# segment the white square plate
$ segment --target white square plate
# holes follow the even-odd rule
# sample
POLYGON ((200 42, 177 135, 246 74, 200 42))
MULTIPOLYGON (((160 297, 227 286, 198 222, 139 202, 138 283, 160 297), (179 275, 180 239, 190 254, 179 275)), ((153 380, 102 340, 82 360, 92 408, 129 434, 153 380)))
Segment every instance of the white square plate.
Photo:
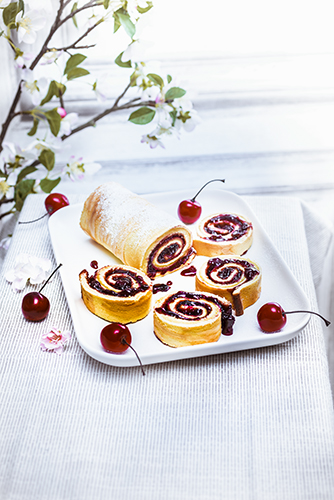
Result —
MULTIPOLYGON (((259 264, 262 270, 262 290, 260 299, 253 305, 245 310, 244 315, 236 318, 233 336, 221 336, 218 342, 187 347, 171 348, 161 343, 154 335, 152 311, 145 319, 129 326, 132 337, 132 345, 140 357, 143 364, 149 364, 268 346, 284 342, 294 337, 309 322, 310 314, 306 313, 289 315, 287 323, 282 331, 272 334, 266 334, 261 331, 257 323, 257 312, 261 305, 267 302, 277 302, 286 310, 309 310, 309 303, 305 294, 260 224, 248 204, 240 197, 228 191, 208 189, 201 194, 202 217, 219 212, 233 212, 244 216, 254 224, 254 241, 246 256, 259 264)), ((77 204, 63 208, 52 215, 49 220, 49 229, 56 261, 63 264, 60 271, 77 338, 81 346, 90 356, 99 361, 113 366, 137 366, 138 361, 131 349, 121 354, 113 354, 105 352, 100 343, 100 331, 109 323, 92 314, 83 303, 78 276, 83 269, 87 269, 90 274, 94 273, 89 264, 95 259, 100 267, 120 262, 116 257, 91 239, 80 229, 79 222, 83 204, 77 204)), ((143 196, 149 201, 175 216, 178 205, 181 200, 189 198, 189 192, 173 192, 171 193, 154 194, 143 196)), ((195 277, 182 277, 178 271, 154 281, 160 283, 173 282, 171 290, 194 290, 195 277)), ((203 257, 196 257, 192 264, 198 267, 203 257)), ((152 297, 162 297, 160 292, 152 297)), ((195 230, 195 225, 187 227, 195 230)))

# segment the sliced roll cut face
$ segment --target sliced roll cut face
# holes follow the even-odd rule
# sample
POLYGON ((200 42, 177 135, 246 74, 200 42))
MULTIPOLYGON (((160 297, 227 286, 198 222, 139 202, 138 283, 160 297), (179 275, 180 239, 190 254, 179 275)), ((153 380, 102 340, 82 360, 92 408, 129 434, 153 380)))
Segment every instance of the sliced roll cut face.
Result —
POLYGON ((249 259, 235 255, 236 256, 222 256, 209 259, 198 269, 196 276, 196 290, 215 294, 228 300, 231 304, 236 316, 240 316, 244 313, 244 309, 252 305, 259 299, 261 292, 261 288, 262 274, 259 265, 249 259))
POLYGON ((231 304, 224 299, 208 293, 177 291, 179 292, 170 292, 156 301, 153 312, 154 326, 154 332, 158 339, 165 344, 171 347, 180 347, 215 342, 220 338, 221 334, 228 335, 232 335, 234 321, 231 304))
POLYGON ((151 309, 152 303, 152 281, 144 274, 131 266, 106 266, 99 269, 90 277, 87 270, 83 270, 79 275, 79 279, 81 287, 82 298, 86 306, 92 313, 101 318, 110 322, 118 322, 123 324, 132 323, 142 319, 147 316, 151 309))
POLYGON ((88 235, 111 252, 125 264, 140 270, 145 273, 152 279, 174 271, 188 264, 196 256, 192 244, 192 235, 189 229, 184 226, 175 218, 117 183, 111 182, 102 185, 98 188, 86 199, 81 216, 80 226, 88 235))
POLYGON ((253 224, 245 218, 237 214, 231 213, 218 213, 209 216, 201 220, 197 227, 193 245, 196 251, 200 255, 208 256, 225 255, 243 255, 249 249, 252 244, 253 238, 253 224))

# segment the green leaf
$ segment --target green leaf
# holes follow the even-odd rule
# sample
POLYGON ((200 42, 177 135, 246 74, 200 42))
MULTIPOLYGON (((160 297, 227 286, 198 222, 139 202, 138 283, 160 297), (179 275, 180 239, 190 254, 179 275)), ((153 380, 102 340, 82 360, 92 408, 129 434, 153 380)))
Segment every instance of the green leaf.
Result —
POLYGON ((183 89, 178 87, 172 87, 166 92, 165 96, 165 100, 173 100, 177 98, 183 97, 186 93, 187 92, 183 89))
POLYGON ((150 73, 151 74, 147 74, 147 77, 156 85, 163 87, 164 83, 162 78, 159 75, 150 73))
MULTIPOLYGON (((78 4, 76 1, 73 5, 73 6, 71 10, 71 14, 72 14, 77 11, 78 4)), ((77 19, 76 21, 76 17, 74 14, 72 18, 73 24, 74 24, 76 28, 78 28, 77 19)))
POLYGON ((172 81, 172 76, 168 74, 167 76, 167 80, 168 84, 172 81))
POLYGON ((71 56, 67 61, 64 71, 64 75, 65 75, 69 72, 74 68, 75 68, 84 61, 87 57, 87 56, 78 53, 71 56))
POLYGON ((128 120, 135 124, 142 125, 150 123, 153 119, 155 115, 155 110, 147 107, 142 107, 137 110, 131 114, 128 120))
POLYGON ((117 57, 114 62, 119 66, 125 68, 131 68, 132 66, 132 64, 130 60, 129 60, 125 62, 122 61, 122 56, 124 52, 121 52, 117 57))
POLYGON ((16 16, 20 10, 19 6, 15 1, 14 3, 10 3, 8 6, 3 9, 3 23, 11 29, 15 27, 15 20, 16 16))
POLYGON ((57 179, 53 180, 51 180, 47 178, 42 179, 40 182, 40 186, 42 190, 46 193, 51 193, 51 192, 59 183, 61 179, 59 176, 57 179))
POLYGON ((108 9, 110 2, 110 0, 104 0, 103 3, 104 8, 107 9, 108 9))
POLYGON ((39 123, 39 119, 35 118, 33 120, 33 125, 31 129, 27 134, 28 136, 32 136, 36 134, 39 123))
POLYGON ((0 168, 0 177, 4 177, 7 178, 7 174, 5 174, 0 168))
POLYGON ((123 13, 117 12, 117 13, 119 20, 129 37, 133 38, 134 35, 136 31, 136 27, 135 26, 131 20, 128 13, 123 13))
POLYGON ((83 68, 79 67, 75 67, 66 74, 68 80, 73 80, 73 79, 88 75, 91 73, 87 70, 83 68))
POLYGON ((15 209, 19 211, 22 209, 25 200, 27 196, 33 192, 35 181, 34 179, 25 179, 20 181, 20 182, 16 184, 14 193, 15 203, 15 209))
POLYGON ((17 178, 17 183, 19 182, 23 179, 28 175, 31 173, 35 172, 37 169, 37 168, 32 166, 28 166, 23 169, 22 170, 19 174, 17 178))
POLYGON ((137 4, 137 9, 140 14, 143 14, 147 12, 153 7, 153 3, 149 1, 147 1, 147 7, 141 7, 138 5, 137 4))
POLYGON ((114 33, 116 33, 121 26, 121 23, 117 15, 117 13, 115 13, 113 14, 114 20, 114 33))
POLYGON ((55 82, 56 81, 52 80, 49 85, 48 91, 46 95, 42 100, 40 104, 42 106, 46 103, 50 101, 56 94, 56 87, 55 82))
POLYGON ((44 113, 48 122, 51 131, 53 135, 57 136, 60 130, 61 118, 58 112, 57 113, 57 108, 55 108, 51 110, 44 113))
POLYGON ((54 80, 52 80, 49 85, 48 91, 46 95, 39 105, 43 106, 46 103, 50 101, 54 96, 59 97, 64 94, 66 90, 66 86, 61 83, 54 80))
POLYGON ((38 158, 41 163, 48 171, 52 170, 55 164, 55 154, 52 150, 48 149, 43 149, 40 154, 38 158))

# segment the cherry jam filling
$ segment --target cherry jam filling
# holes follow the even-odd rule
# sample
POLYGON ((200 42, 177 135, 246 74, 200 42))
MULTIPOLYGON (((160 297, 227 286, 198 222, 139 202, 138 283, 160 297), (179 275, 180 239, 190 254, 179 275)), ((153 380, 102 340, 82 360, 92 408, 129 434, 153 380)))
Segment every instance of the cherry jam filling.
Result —
POLYGON ((181 252, 181 248, 179 244, 178 243, 174 243, 164 248, 162 251, 158 256, 157 261, 161 264, 168 262, 173 259, 181 252))
POLYGON ((156 309, 158 313, 163 314, 177 318, 183 317, 181 315, 187 315, 189 320, 192 321, 203 319, 202 311, 205 307, 208 316, 212 309, 211 306, 206 302, 210 302, 218 306, 221 312, 222 328, 222 334, 227 335, 233 335, 233 327, 235 320, 232 314, 232 307, 230 304, 226 305, 221 302, 218 298, 207 296, 194 292, 179 291, 165 300, 162 306, 156 309), (171 309, 171 305, 177 298, 184 298, 185 300, 177 306, 177 310, 182 314, 179 314, 171 309))
POLYGON ((180 255, 186 243, 184 235, 177 233, 168 236, 161 240, 157 246, 152 250, 148 260, 147 273, 150 278, 154 278, 158 272, 161 275, 174 270, 180 267, 186 263, 194 253, 194 249, 190 248, 186 254, 178 258, 174 263, 169 266, 159 268, 154 265, 154 261, 158 253, 157 262, 160 264, 165 264, 174 259, 179 255, 180 255), (168 243, 177 238, 180 240, 180 243, 175 242, 168 245, 168 243), (162 247, 165 247, 160 253, 159 252, 162 247))
POLYGON ((197 271, 195 266, 191 266, 187 268, 183 270, 182 270, 180 274, 183 276, 195 276, 197 271))
POLYGON ((204 228, 205 232, 210 235, 206 239, 219 242, 219 241, 234 240, 238 239, 245 235, 250 228, 252 228, 252 224, 245 221, 234 215, 230 214, 220 214, 220 215, 213 217, 205 223, 204 228))
POLYGON ((212 281, 216 283, 221 283, 212 277, 212 273, 218 270, 217 274, 220 279, 224 281, 228 281, 228 284, 239 283, 239 282, 244 274, 245 282, 251 281, 251 280, 260 273, 250 262, 240 259, 225 259, 223 260, 217 257, 209 260, 206 269, 206 274, 208 278, 212 281), (238 265, 243 267, 243 271, 237 267, 223 267, 223 266, 231 264, 233 265, 234 263, 238 265), (222 266, 223 268, 220 270, 222 266))
POLYGON ((159 292, 167 292, 171 287, 173 283, 171 282, 173 281, 169 281, 165 284, 154 284, 153 287, 153 294, 155 294, 159 292))
POLYGON ((129 270, 119 269, 111 269, 105 275, 105 279, 115 290, 104 288, 96 278, 96 275, 87 277, 88 285, 93 289, 104 295, 123 297, 127 297, 134 296, 140 292, 144 292, 149 289, 149 286, 142 277, 129 270), (136 286, 133 285, 135 281, 136 286))

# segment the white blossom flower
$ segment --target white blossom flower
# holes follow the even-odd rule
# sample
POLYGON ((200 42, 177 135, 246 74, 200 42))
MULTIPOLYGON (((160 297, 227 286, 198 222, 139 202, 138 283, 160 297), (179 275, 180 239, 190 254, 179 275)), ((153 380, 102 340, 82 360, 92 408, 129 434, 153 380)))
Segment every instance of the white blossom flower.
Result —
POLYGON ((159 146, 165 149, 165 147, 161 140, 156 136, 155 136, 153 132, 152 134, 143 135, 141 139, 141 143, 145 143, 148 144, 151 149, 154 149, 159 146))
POLYGON ((39 258, 35 256, 23 253, 17 256, 15 260, 14 267, 5 274, 5 279, 12 284, 12 289, 15 291, 23 290, 29 280, 31 285, 42 283, 46 279, 51 268, 51 262, 49 259, 39 258))
POLYGON ((24 153, 26 155, 30 154, 32 157, 36 158, 40 155, 41 151, 45 149, 49 149, 55 152, 59 151, 62 147, 62 141, 60 137, 56 137, 48 131, 44 139, 36 139, 33 141, 25 148, 24 153))
POLYGON ((32 9, 24 13, 21 10, 18 16, 17 22, 18 28, 18 42, 20 43, 25 42, 23 43, 33 44, 36 40, 37 37, 36 32, 40 30, 45 26, 46 20, 45 12, 36 9, 32 9))
POLYGON ((25 66, 27 65, 25 64, 33 58, 33 54, 31 53, 22 53, 22 55, 17 56, 14 62, 16 68, 21 69, 25 66))
POLYGON ((4 8, 8 6, 11 2, 11 0, 0 0, 0 8, 4 8))
POLYGON ((86 175, 92 175, 96 173, 101 167, 101 165, 93 162, 84 164, 82 157, 75 160, 75 156, 71 156, 66 166, 63 170, 63 175, 68 175, 72 181, 79 180, 83 180, 86 175))
POLYGON ((63 351, 65 344, 71 339, 71 335, 70 331, 60 331, 57 327, 53 327, 48 333, 42 335, 42 338, 40 346, 43 352, 48 351, 52 351, 59 355, 61 355, 63 351))
POLYGON ((68 136, 71 132, 74 124, 78 121, 78 114, 76 113, 68 113, 62 118, 60 126, 60 131, 58 135, 60 136, 64 135, 68 136))
POLYGON ((4 179, 0 181, 0 197, 4 196, 8 198, 13 198, 14 196, 14 188, 16 184, 18 173, 17 171, 13 171, 8 175, 7 179, 4 179))
POLYGON ((26 68, 22 70, 22 82, 21 87, 23 92, 28 93, 34 105, 38 105, 41 101, 45 95, 48 85, 47 79, 43 77, 39 79, 35 78, 34 73, 32 70, 26 68))
POLYGON ((52 49, 48 51, 42 56, 42 58, 40 64, 42 65, 46 65, 54 63, 63 53, 63 51, 61 50, 52 49))
POLYGON ((1 199, 2 197, 7 195, 10 188, 10 186, 7 181, 8 180, 1 180, 0 183, 0 195, 1 199))

